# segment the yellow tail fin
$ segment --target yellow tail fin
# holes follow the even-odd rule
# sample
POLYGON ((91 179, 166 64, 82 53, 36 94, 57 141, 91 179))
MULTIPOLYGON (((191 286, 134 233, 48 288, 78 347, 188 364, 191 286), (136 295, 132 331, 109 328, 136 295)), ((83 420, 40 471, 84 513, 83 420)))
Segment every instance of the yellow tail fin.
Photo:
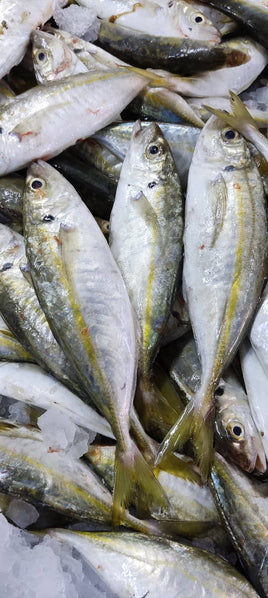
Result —
POLYGON ((257 124, 250 114, 246 107, 237 95, 233 92, 229 90, 230 96, 230 100, 233 111, 232 113, 210 107, 211 106, 204 105, 204 107, 210 111, 222 120, 232 127, 240 131, 244 135, 246 136, 245 127, 249 125, 256 128, 257 124))
POLYGON ((135 491, 142 494, 142 503, 149 513, 155 508, 169 510, 169 505, 168 500, 161 486, 155 477, 150 467, 143 457, 133 441, 129 438, 129 445, 128 450, 123 452, 118 446, 116 450, 115 471, 115 483, 113 501, 113 514, 112 518, 114 526, 119 526, 122 514, 128 506, 135 491))
POLYGON ((206 481, 209 474, 213 456, 214 420, 211 409, 206 417, 201 410, 195 409, 195 404, 193 399, 186 407, 183 413, 165 437, 159 449, 155 465, 159 467, 168 454, 172 453, 177 448, 182 448, 188 439, 192 439, 195 450, 197 463, 199 467, 201 475, 203 481, 206 481))

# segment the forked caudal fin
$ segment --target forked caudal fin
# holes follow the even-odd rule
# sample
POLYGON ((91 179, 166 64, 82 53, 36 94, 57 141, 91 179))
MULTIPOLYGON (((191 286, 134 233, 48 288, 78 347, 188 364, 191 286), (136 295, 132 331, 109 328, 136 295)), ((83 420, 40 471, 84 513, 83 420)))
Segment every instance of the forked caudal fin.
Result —
POLYGON ((156 466, 161 466, 161 463, 167 455, 173 452, 177 448, 182 448, 188 439, 192 439, 196 456, 196 460, 199 467, 202 479, 205 483, 207 479, 210 471, 213 455, 214 418, 211 409, 205 417, 201 410, 196 409, 194 399, 187 406, 182 414, 168 433, 160 446, 156 461, 156 466))
POLYGON ((231 114, 226 111, 216 109, 206 105, 203 106, 210 111, 230 126, 240 131, 242 135, 247 136, 246 128, 250 125, 256 128, 257 124, 250 114, 246 107, 240 99, 234 92, 230 91, 230 100, 233 111, 231 114))
POLYGON ((168 500, 161 486, 155 477, 150 467, 143 457, 133 441, 130 438, 128 451, 122 452, 118 446, 116 450, 115 467, 115 481, 113 501, 113 525, 117 527, 120 525, 121 515, 128 506, 135 491, 142 494, 142 502, 145 507, 145 504, 150 513, 155 507, 165 510, 169 510, 169 505, 168 500))

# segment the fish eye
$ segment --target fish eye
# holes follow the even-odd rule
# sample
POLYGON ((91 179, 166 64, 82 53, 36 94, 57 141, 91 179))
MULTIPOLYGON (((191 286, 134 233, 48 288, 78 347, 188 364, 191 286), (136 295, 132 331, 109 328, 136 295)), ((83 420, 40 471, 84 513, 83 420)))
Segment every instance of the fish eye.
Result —
POLYGON ((217 396, 222 396, 224 393, 224 387, 219 386, 215 391, 214 395, 215 394, 217 396))
POLYGON ((194 19, 195 23, 200 23, 204 21, 203 15, 200 14, 196 16, 195 17, 194 19))
POLYGON ((240 441, 244 439, 245 433, 244 426, 239 422, 230 422, 227 426, 227 430, 230 436, 235 440, 240 441))
POLYGON ((154 188, 152 187, 156 186, 157 183, 154 181, 148 183, 148 188, 154 188))
POLYGON ((30 189, 36 190, 41 189, 45 184, 43 180, 41 179, 33 178, 35 179, 32 179, 29 186, 32 188, 30 189))
POLYGON ((151 159, 152 157, 157 156, 157 157, 162 155, 164 152, 164 147, 162 143, 157 143, 159 144, 153 143, 147 147, 146 152, 147 157, 151 159))
POLYGON ((44 52, 39 52, 37 56, 37 57, 39 61, 43 61, 44 60, 46 56, 44 52))
POLYGON ((240 139, 241 136, 240 136, 239 132, 230 128, 227 128, 223 130, 221 134, 223 140, 226 141, 230 141, 240 139))
POLYGON ((55 217, 53 215, 49 214, 49 215, 44 216, 42 220, 44 221, 42 222, 50 222, 55 220, 55 217))
POLYGON ((149 153, 153 155, 157 154, 159 151, 159 149, 157 145, 152 145, 149 149, 149 153))
POLYGON ((172 0, 168 3, 168 6, 170 9, 173 5, 173 1, 172 0))

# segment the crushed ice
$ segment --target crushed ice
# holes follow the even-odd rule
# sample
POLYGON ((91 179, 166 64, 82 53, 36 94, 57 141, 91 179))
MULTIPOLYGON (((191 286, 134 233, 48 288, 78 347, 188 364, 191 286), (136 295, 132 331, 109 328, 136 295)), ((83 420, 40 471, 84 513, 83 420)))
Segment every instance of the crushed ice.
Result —
POLYGON ((66 8, 62 8, 58 4, 54 12, 53 17, 59 28, 67 31, 73 35, 84 38, 87 41, 92 42, 96 40, 98 36, 98 32, 100 24, 95 11, 93 9, 72 4, 66 8))
POLYGON ((38 425, 42 432, 44 441, 48 445, 48 450, 55 451, 59 451, 63 450, 75 459, 79 458, 87 452, 89 444, 95 439, 96 433, 87 431, 74 424, 67 416, 54 407, 51 407, 43 414, 38 418, 38 425))

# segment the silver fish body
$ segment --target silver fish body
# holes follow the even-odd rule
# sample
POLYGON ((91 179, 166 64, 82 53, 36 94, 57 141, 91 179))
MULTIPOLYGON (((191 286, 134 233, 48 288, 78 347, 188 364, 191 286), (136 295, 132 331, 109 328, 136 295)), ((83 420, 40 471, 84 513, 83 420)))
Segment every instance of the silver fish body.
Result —
POLYGON ((268 485, 248 476, 229 463, 221 455, 216 455, 212 469, 211 477, 214 494, 219 511, 224 521, 227 530, 244 566, 247 575, 261 596, 266 596, 268 589, 268 573, 267 550, 268 534, 267 529, 268 517, 267 502, 268 485))
POLYGON ((26 246, 35 286, 52 328, 60 338, 65 351, 71 360, 81 380, 101 414, 108 419, 118 443, 117 448, 116 485, 114 496, 115 516, 118 520, 122 503, 133 481, 125 476, 124 471, 134 470, 143 470, 141 478, 154 501, 159 491, 162 496, 158 483, 129 435, 129 421, 136 383, 137 349, 133 313, 122 277, 106 241, 95 220, 74 189, 58 172, 45 162, 32 163, 28 174, 24 206, 26 246), (123 485, 123 498, 119 496, 122 492, 121 481, 123 485))
POLYGON ((55 156, 69 146, 75 144, 77 140, 88 136, 117 118, 122 110, 148 82, 145 76, 123 69, 117 69, 116 71, 87 73, 83 73, 67 77, 61 81, 52 81, 43 86, 38 86, 19 95, 11 102, 0 109, 0 153, 1 159, 0 174, 4 174, 26 166, 34 159, 55 156), (71 122, 72 126, 66 126, 71 122))
POLYGON ((117 533, 109 534, 81 533, 64 530, 56 530, 53 535, 64 545, 66 543, 80 552, 93 569, 98 573, 101 566, 101 577, 109 591, 115 593, 118 598, 139 598, 147 594, 164 598, 168 592, 170 597, 202 595, 208 598, 257 598, 257 594, 249 583, 228 564, 224 561, 200 549, 175 542, 146 537, 139 534, 117 533))
POLYGON ((266 217, 263 188, 259 173, 250 156, 246 143, 235 130, 223 126, 218 118, 212 117, 207 123, 199 137, 189 173, 184 240, 185 257, 183 274, 185 294, 202 368, 201 384, 192 403, 188 405, 179 423, 176 437, 184 443, 188 435, 194 437, 201 469, 208 474, 213 442, 212 429, 214 414, 214 393, 223 369, 230 361, 253 314, 263 283, 266 254, 266 217))
POLYGON ((182 252, 183 216, 183 207, 180 183, 169 147, 156 124, 152 124, 143 130, 138 121, 133 129, 129 149, 122 167, 115 200, 111 215, 110 228, 110 246, 125 281, 133 308, 138 320, 140 331, 140 360, 139 364, 140 374, 144 379, 148 380, 150 368, 160 341, 161 333, 169 314, 182 252))

